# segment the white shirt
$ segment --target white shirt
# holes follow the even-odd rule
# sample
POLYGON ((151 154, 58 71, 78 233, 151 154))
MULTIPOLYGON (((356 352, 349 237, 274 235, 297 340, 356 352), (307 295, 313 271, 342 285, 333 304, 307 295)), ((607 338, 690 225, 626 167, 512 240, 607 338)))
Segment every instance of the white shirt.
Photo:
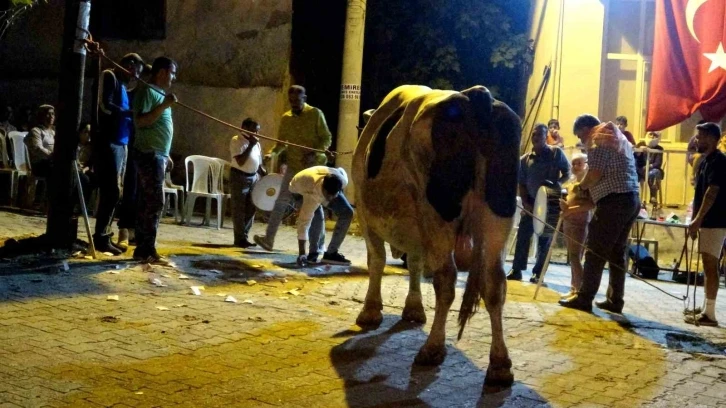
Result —
POLYGON ((348 178, 344 169, 340 168, 333 168, 325 166, 314 166, 297 173, 291 181, 289 187, 289 191, 295 194, 299 194, 303 196, 303 203, 297 221, 298 239, 308 241, 308 232, 315 212, 319 206, 328 204, 322 190, 323 179, 330 174, 334 174, 341 178, 343 189, 348 185, 348 178))
POLYGON ((231 162, 231 166, 246 173, 256 173, 262 161, 262 157, 260 143, 256 143, 253 147, 247 160, 240 166, 237 162, 236 157, 241 155, 247 148, 250 142, 246 137, 237 135, 230 140, 230 151, 232 159, 231 162))

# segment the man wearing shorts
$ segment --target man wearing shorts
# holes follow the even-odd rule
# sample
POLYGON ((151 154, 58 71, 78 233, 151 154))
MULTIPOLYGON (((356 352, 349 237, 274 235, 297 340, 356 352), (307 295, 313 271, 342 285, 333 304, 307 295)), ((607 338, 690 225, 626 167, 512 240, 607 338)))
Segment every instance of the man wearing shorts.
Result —
POLYGON ((705 274, 705 299, 703 309, 695 311, 697 315, 687 314, 685 318, 686 323, 708 326, 718 326, 715 314, 715 307, 719 284, 718 271, 718 260, 722 250, 726 236, 726 155, 717 149, 721 138, 721 129, 716 123, 708 122, 697 126, 697 146, 702 158, 698 168, 695 186, 695 194, 693 204, 693 211, 695 215, 688 229, 689 235, 694 239, 699 237, 699 251, 702 255, 705 274))

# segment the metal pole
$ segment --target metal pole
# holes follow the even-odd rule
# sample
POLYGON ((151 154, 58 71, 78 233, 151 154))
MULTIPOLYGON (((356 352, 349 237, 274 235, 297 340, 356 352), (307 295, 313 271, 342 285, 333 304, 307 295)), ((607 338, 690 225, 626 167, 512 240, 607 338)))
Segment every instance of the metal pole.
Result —
MULTIPOLYGON (((358 128, 360 113, 360 95, 362 71, 365 26, 366 0, 348 0, 347 5, 341 88, 336 151, 349 151, 354 150, 358 139, 358 128)), ((343 168, 350 174, 352 165, 352 155, 344 155, 336 157, 336 165, 343 168)), ((346 194, 350 201, 354 201, 354 185, 349 182, 346 194)))

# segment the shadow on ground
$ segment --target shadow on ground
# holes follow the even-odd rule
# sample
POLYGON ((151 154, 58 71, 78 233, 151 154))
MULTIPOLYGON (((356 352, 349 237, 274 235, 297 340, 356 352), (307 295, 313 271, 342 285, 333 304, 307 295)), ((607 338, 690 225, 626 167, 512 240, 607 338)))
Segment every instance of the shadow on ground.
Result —
POLYGON ((459 406, 500 406, 525 407, 545 404, 546 400, 526 385, 517 382, 512 388, 502 392, 483 395, 484 371, 457 349, 449 345, 447 349, 448 355, 440 367, 421 367, 413 364, 415 355, 426 340, 427 335, 419 325, 401 321, 397 316, 386 315, 379 329, 354 335, 348 330, 338 336, 352 335, 350 339, 332 349, 330 355, 331 362, 344 384, 347 405, 352 407, 459 406))

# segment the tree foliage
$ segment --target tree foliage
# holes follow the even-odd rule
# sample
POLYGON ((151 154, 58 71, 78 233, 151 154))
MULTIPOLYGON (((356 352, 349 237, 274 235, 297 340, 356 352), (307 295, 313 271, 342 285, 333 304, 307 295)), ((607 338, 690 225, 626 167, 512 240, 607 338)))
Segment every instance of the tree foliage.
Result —
MULTIPOLYGON (((463 89, 475 84, 485 84, 503 100, 520 98, 518 86, 520 79, 531 65, 533 54, 524 24, 517 24, 512 17, 512 3, 518 3, 524 8, 529 2, 513 0, 412 0, 402 1, 368 0, 366 47, 366 72, 368 76, 369 96, 379 102, 394 86, 409 83, 424 84, 435 88, 448 89, 463 89)), ((527 13, 527 9, 518 11, 527 13)))
POLYGON ((4 3, 0 1, 0 40, 2 38, 10 26, 23 16, 23 14, 35 6, 42 3, 47 3, 47 0, 6 0, 4 3))

